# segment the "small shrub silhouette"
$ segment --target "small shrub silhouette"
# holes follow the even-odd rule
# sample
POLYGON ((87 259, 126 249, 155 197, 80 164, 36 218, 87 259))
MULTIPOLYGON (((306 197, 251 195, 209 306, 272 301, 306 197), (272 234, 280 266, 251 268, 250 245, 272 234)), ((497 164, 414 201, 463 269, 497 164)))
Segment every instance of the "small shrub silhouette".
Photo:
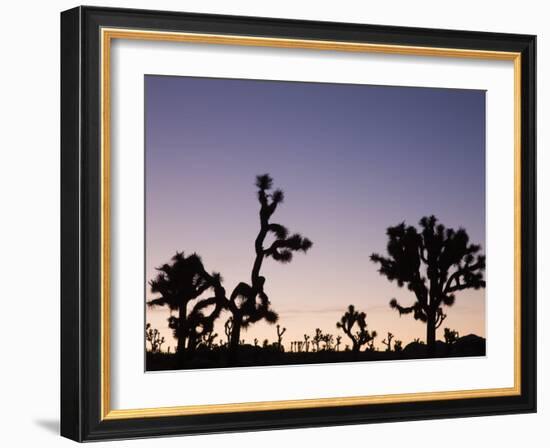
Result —
POLYGON ((458 331, 449 329, 450 328, 445 328, 444 331, 444 338, 447 345, 450 346, 456 343, 459 337, 459 335, 458 331))
POLYGON ((281 328, 279 324, 277 324, 276 327, 278 341, 277 343, 279 350, 284 351, 284 348, 282 344, 282 338, 285 332, 286 332, 286 328, 281 328))
POLYGON ((382 340, 382 344, 385 345, 386 345, 386 350, 387 352, 391 352, 392 351, 391 348, 392 338, 393 340, 394 336, 391 332, 388 332, 387 335, 387 341, 386 339, 382 340))
POLYGON ((357 311, 353 305, 349 305, 348 309, 337 324, 336 322, 336 327, 343 330, 343 332, 352 340, 352 351, 359 352, 362 346, 374 339, 377 335, 375 331, 369 332, 367 328, 366 317, 366 313, 357 311), (356 325, 358 329, 354 329, 356 325))
POLYGON ((309 340, 310 340, 310 336, 306 334, 304 334, 304 346, 305 352, 309 352, 310 343, 309 340))
POLYGON ((379 266, 379 273, 391 281, 396 281, 399 287, 405 286, 416 295, 416 302, 410 306, 401 306, 394 297, 390 302, 390 307, 397 310, 400 315, 412 313, 415 319, 426 323, 426 341, 429 355, 435 355, 436 339, 436 331, 446 317, 442 307, 454 305, 456 293, 470 288, 477 289, 485 287, 484 273, 486 256, 479 254, 481 246, 469 243, 469 237, 464 229, 445 228, 434 216, 422 218, 419 223, 420 230, 402 223, 387 229, 388 240, 387 257, 375 253, 371 255, 371 260, 379 266))
POLYGON ((152 328, 150 323, 147 323, 145 331, 146 341, 150 343, 151 347, 151 353, 160 353, 162 350, 162 346, 165 342, 165 338, 161 337, 160 333, 156 328, 154 329, 152 328))
POLYGON ((315 347, 315 351, 318 352, 320 351, 320 344, 323 340, 323 334, 321 330, 322 329, 316 328, 315 333, 315 334, 312 339, 312 342, 315 347))

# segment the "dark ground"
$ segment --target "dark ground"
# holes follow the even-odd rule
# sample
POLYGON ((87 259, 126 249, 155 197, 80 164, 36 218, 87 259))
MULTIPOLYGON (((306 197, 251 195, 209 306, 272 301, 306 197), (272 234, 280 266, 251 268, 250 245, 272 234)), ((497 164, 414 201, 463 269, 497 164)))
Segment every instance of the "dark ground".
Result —
MULTIPOLYGON (((221 347, 215 347, 211 349, 199 348, 191 359, 187 360, 184 365, 178 365, 178 360, 176 354, 146 352, 146 371, 210 368, 256 366, 307 364, 362 361, 379 361, 427 358, 426 345, 417 342, 413 342, 405 346, 401 352, 371 351, 363 351, 356 353, 348 351, 288 352, 283 352, 272 346, 266 348, 253 346, 247 344, 239 346, 238 361, 228 362, 228 353, 226 349, 221 347)), ((460 338, 451 347, 441 341, 437 341, 436 358, 480 356, 485 356, 485 339, 475 335, 471 334, 460 338)))

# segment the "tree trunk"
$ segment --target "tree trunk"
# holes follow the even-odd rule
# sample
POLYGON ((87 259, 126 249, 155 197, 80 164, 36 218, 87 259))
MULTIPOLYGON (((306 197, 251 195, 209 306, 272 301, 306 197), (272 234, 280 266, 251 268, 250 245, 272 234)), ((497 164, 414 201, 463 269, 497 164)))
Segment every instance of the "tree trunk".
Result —
POLYGON ((231 341, 229 349, 229 360, 231 364, 237 360, 237 356, 238 348, 240 341, 241 323, 240 316, 233 315, 233 326, 231 336, 231 341))
POLYGON ((185 305, 180 305, 178 310, 177 331, 177 344, 176 351, 178 366, 183 367, 185 363, 186 339, 186 335, 184 329, 184 321, 185 317, 186 309, 185 305))
POLYGON ((433 357, 436 353, 436 321, 435 314, 429 314, 427 321, 427 335, 426 339, 427 349, 428 356, 433 357))

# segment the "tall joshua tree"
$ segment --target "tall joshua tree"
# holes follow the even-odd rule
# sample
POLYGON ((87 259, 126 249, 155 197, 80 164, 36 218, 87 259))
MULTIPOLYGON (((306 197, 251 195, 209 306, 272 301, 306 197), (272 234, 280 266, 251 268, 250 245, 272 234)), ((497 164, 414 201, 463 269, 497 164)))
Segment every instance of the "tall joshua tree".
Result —
POLYGON ((366 314, 355 309, 354 305, 349 305, 348 309, 337 324, 336 322, 336 327, 343 330, 343 332, 352 340, 352 351, 359 352, 362 346, 366 344, 377 336, 376 331, 369 332, 367 328, 366 318, 366 314), (356 325, 358 329, 354 329, 356 325))
POLYGON ((468 289, 477 289, 485 287, 484 273, 485 267, 485 256, 480 254, 480 246, 470 243, 468 235, 464 229, 445 228, 434 216, 422 218, 419 223, 420 230, 402 223, 387 229, 388 240, 387 249, 388 257, 377 254, 371 254, 371 260, 378 265, 380 274, 386 276, 389 281, 396 281, 399 287, 405 286, 415 294, 416 300, 412 306, 401 306, 395 298, 390 301, 390 307, 397 310, 400 315, 413 313, 413 318, 426 323, 427 332, 426 339, 429 355, 435 355, 436 330, 442 323, 446 316, 443 310, 444 306, 450 307, 454 304, 456 292, 468 289))
POLYGON ((241 329, 246 328, 251 324, 263 319, 270 323, 274 323, 278 320, 278 316, 270 307, 270 301, 264 290, 265 278, 260 275, 262 266, 265 259, 269 258, 282 263, 289 263, 292 259, 293 253, 299 251, 306 252, 312 247, 312 242, 297 233, 289 235, 287 228, 280 224, 271 222, 271 218, 284 199, 283 191, 279 189, 272 190, 273 180, 267 173, 256 177, 257 196, 260 206, 259 216, 260 220, 260 228, 254 243, 255 257, 251 273, 250 284, 243 282, 239 283, 232 292, 227 305, 233 316, 233 327, 231 336, 230 347, 233 352, 239 344, 241 329), (274 239, 270 246, 265 246, 266 237, 272 233, 274 239))

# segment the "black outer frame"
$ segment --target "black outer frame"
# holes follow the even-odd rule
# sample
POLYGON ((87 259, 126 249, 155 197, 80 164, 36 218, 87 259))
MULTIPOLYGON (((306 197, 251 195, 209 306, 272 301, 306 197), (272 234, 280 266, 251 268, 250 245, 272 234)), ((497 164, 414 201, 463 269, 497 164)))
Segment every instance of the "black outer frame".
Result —
POLYGON ((524 35, 290 20, 92 7, 78 7, 61 13, 61 386, 61 435, 79 441, 287 428, 519 413, 536 412, 536 80, 536 36, 524 35), (100 259, 100 27, 114 27, 288 38, 360 42, 450 48, 521 52, 521 199, 522 205, 521 228, 521 395, 516 396, 318 408, 100 421, 100 329, 100 259))

